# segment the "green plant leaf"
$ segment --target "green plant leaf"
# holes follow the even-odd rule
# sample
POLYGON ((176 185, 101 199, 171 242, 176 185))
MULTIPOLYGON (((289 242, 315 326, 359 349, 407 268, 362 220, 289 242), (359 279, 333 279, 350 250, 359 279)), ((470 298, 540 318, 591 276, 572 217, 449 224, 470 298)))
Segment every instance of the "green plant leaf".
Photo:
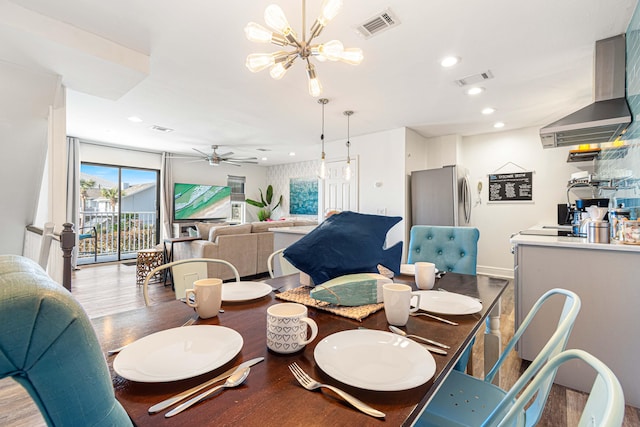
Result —
POLYGON ((268 185, 266 192, 266 201, 267 201, 266 205, 270 205, 272 201, 273 197, 273 189, 272 185, 268 185))
POLYGON ((264 208, 265 206, 263 203, 249 199, 245 199, 245 202, 250 205, 255 206, 259 208, 264 208))

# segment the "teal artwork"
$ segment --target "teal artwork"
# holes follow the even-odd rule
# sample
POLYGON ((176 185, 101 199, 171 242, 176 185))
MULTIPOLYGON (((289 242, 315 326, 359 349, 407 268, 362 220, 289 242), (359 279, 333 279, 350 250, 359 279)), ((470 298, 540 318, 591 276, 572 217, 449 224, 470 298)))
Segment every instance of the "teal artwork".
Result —
POLYGON ((314 177, 309 178, 290 178, 290 214, 295 215, 318 215, 318 180, 314 177))

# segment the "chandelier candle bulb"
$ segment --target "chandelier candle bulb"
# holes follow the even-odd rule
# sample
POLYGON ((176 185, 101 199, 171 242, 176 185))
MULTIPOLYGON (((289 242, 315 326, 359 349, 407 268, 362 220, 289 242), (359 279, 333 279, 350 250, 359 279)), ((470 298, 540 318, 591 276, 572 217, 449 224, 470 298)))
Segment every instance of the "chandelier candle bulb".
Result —
POLYGON ((267 7, 265 11, 264 16, 265 21, 268 26, 284 35, 288 33, 293 31, 282 9, 278 5, 272 4, 267 7))

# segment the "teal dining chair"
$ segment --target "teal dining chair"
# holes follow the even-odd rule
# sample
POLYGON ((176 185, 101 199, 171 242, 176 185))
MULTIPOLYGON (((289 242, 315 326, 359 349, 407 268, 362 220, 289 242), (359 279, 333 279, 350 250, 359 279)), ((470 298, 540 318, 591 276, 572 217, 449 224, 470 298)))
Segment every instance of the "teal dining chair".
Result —
MULTIPOLYGON (((553 289, 548 291, 538 299, 501 354, 498 360, 483 380, 458 371, 452 371, 419 416, 414 425, 419 427, 476 426, 497 426, 513 405, 516 397, 546 362, 564 350, 568 341, 572 328, 581 306, 580 298, 573 292, 562 289, 553 289), (492 383, 493 378, 543 305, 556 296, 560 298, 564 297, 564 302, 559 318, 558 325, 548 341, 525 371, 507 392, 492 383)), ((524 426, 534 426, 539 420, 551 388, 555 374, 555 368, 539 386, 537 395, 528 408, 517 413, 513 425, 524 426)))
POLYGON ((590 366, 597 374, 589 394, 586 404, 583 409, 577 427, 584 427, 596 426, 603 427, 620 427, 623 423, 625 407, 624 395, 621 384, 613 372, 601 361, 592 355, 580 349, 571 349, 558 354, 549 361, 544 366, 518 398, 507 414, 500 423, 498 427, 511 426, 523 411, 526 404, 533 398, 535 394, 541 392, 547 381, 552 381, 552 377, 560 365, 570 360, 579 360, 590 366))
POLYGON ((435 264, 438 270, 442 271, 476 275, 477 256, 478 252, 477 245, 479 238, 479 229, 470 227, 415 225, 411 228, 408 255, 408 263, 413 264, 417 262, 430 262, 435 264))
MULTIPOLYGON (((429 262, 434 263, 439 271, 452 272, 461 274, 476 275, 477 255, 477 245, 479 238, 479 229, 471 227, 415 225, 411 228, 408 255, 408 263, 413 264, 417 262, 429 262)), ((467 367, 472 368, 472 348, 475 342, 475 337, 459 359, 454 369, 460 371, 466 371, 467 367)))
POLYGON ((27 258, 15 255, 1 255, 0 260, 0 322, 2 329, 0 336, 0 378, 10 377, 26 389, 49 426, 132 426, 131 422, 126 412, 116 399, 109 370, 91 322, 79 304, 64 287, 53 281, 37 263, 27 258))

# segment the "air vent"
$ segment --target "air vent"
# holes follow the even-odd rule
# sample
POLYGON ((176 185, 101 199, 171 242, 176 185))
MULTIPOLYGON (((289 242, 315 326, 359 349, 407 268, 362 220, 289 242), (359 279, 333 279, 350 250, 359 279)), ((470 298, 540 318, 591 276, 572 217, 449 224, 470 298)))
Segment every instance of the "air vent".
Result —
POLYGON ((149 128, 152 130, 165 133, 169 133, 174 131, 174 129, 172 129, 160 126, 154 125, 149 128))
POLYGON ((465 77, 461 79, 455 81, 456 84, 461 87, 469 85, 473 85, 483 81, 491 79, 494 77, 492 72, 489 69, 485 72, 465 77))
POLYGON ((391 9, 385 9, 384 11, 372 17, 355 28, 357 32, 366 39, 370 38, 390 28, 397 26, 400 22, 397 17, 391 9))
POLYGON ((257 151, 266 152, 271 151, 271 149, 263 148, 257 148, 257 151))

